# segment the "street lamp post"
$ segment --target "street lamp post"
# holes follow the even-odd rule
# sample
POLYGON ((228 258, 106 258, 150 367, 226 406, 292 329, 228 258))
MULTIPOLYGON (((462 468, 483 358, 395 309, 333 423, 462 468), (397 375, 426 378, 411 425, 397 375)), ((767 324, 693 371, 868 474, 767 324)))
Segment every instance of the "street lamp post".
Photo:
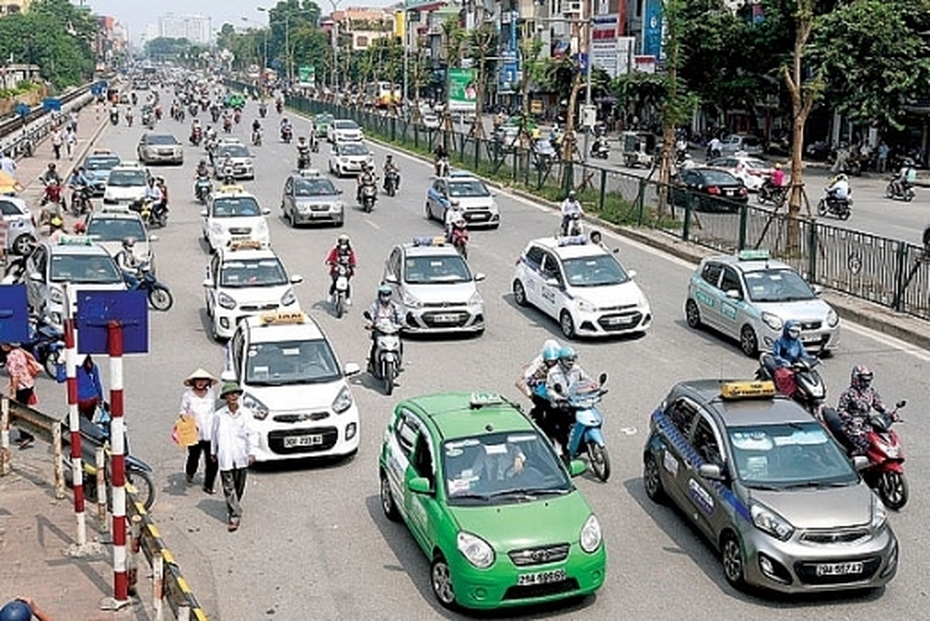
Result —
POLYGON ((242 15, 241 20, 245 22, 257 25, 262 27, 263 37, 263 42, 262 65, 260 73, 263 76, 267 67, 267 49, 268 29, 259 23, 242 15))
MULTIPOLYGON (((289 38, 289 17, 286 13, 283 15, 285 31, 285 70, 289 83, 293 81, 291 57, 289 38)), ((265 7, 261 6, 256 6, 255 9, 260 12, 267 13, 269 21, 269 29, 271 26, 271 11, 265 7)))
MULTIPOLYGON (((594 0, 590 0, 587 6, 588 12, 586 23, 587 35, 587 60, 585 64, 586 74, 586 84, 585 107, 586 114, 591 110, 592 100, 592 80, 593 58, 593 34, 594 0)), ((597 119, 593 120, 592 124, 588 125, 584 114, 583 116, 583 123, 585 127, 583 146, 582 160, 587 161, 589 154, 589 138, 597 119)))

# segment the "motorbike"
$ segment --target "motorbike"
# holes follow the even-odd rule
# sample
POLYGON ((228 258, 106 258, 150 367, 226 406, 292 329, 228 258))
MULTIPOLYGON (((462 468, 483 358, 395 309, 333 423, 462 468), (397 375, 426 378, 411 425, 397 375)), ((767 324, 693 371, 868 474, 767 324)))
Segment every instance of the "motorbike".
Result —
POLYGON ((599 137, 593 142, 591 149, 591 157, 603 159, 607 159, 609 155, 609 146, 605 138, 599 137))
POLYGON ((306 149, 302 150, 298 148, 297 166, 298 170, 302 170, 310 168, 310 156, 306 149))
POLYGON ((253 146, 261 146, 262 142, 262 135, 261 130, 255 129, 257 130, 253 130, 252 135, 251 141, 253 146))
POLYGON ((822 216, 832 215, 842 220, 846 220, 851 216, 853 201, 851 198, 841 199, 835 197, 827 191, 824 196, 819 200, 817 207, 818 214, 822 216))
POLYGON ((906 202, 911 202, 916 196, 914 189, 910 184, 899 180, 896 178, 890 182, 886 188, 885 194, 886 198, 893 199, 900 199, 906 202))
POLYGON ((219 120, 221 113, 219 109, 220 108, 214 107, 210 109, 210 111, 212 120, 215 124, 219 120))
POLYGON ((138 98, 136 93, 132 93, 131 96, 131 102, 133 106, 137 105, 138 101, 138 98))
POLYGON ((110 115, 109 113, 109 118, 111 125, 117 125, 119 122, 119 112, 115 110, 111 110, 110 115))
POLYGON ((561 230, 561 235, 573 237, 581 236, 583 234, 583 230, 581 222, 581 214, 575 213, 563 218, 561 230))
POLYGON ((361 196, 361 203, 365 212, 369 213, 373 210, 377 197, 377 192, 376 185, 373 183, 362 185, 360 194, 361 196))
MULTIPOLYGON (((97 502, 96 468, 95 451, 97 446, 104 446, 108 457, 104 475, 108 490, 111 486, 112 470, 109 459, 110 453, 111 421, 108 407, 104 405, 99 408, 94 423, 83 416, 79 416, 80 424, 84 489, 86 498, 91 502, 97 502)), ((152 476, 153 468, 131 453, 127 428, 124 432, 125 475, 127 482, 133 485, 146 510, 150 510, 155 500, 155 487, 152 476)), ((66 416, 61 422, 62 451, 66 455, 70 455, 70 442, 71 438, 69 420, 66 416)), ((69 459, 62 459, 63 463, 69 472, 73 462, 69 459)), ((108 498, 112 498, 112 493, 108 491, 108 498)))
POLYGON ((342 317, 345 311, 348 294, 350 274, 350 270, 348 266, 342 263, 336 263, 335 268, 336 272, 335 285, 335 289, 333 297, 333 305, 335 313, 337 319, 342 317))
POLYGON ((212 193, 212 184, 208 176, 199 176, 195 183, 195 195, 197 200, 205 205, 212 193))
POLYGON ((385 192, 391 197, 395 196, 400 180, 399 172, 395 170, 389 170, 385 175, 383 188, 385 192))
POLYGON ((133 115, 131 112, 127 111, 125 114, 126 124, 127 122, 127 127, 132 127, 133 123, 133 115))
MULTIPOLYGON (((58 378, 58 366, 65 363, 65 349, 63 332, 52 324, 49 317, 41 315, 32 315, 29 319, 29 339, 22 344, 23 349, 31 353, 36 360, 41 364, 48 375, 53 378, 58 378)), ((6 352, 0 350, 0 367, 6 364, 6 352)))
MULTIPOLYGON (((893 510, 899 510, 904 507, 908 500, 908 485, 903 471, 904 454, 897 434, 892 428, 893 422, 901 422, 897 417, 897 411, 907 405, 905 400, 897 402, 894 410, 886 415, 874 411, 869 417, 867 437, 869 445, 866 456, 868 464, 861 472, 866 483, 877 492, 885 506, 893 510)), ((828 429, 837 441, 851 454, 853 448, 843 429, 842 421, 837 411, 831 408, 824 408, 824 418, 828 429)))
POLYGON ((149 227, 156 226, 162 228, 166 226, 167 222, 168 210, 166 206, 156 210, 155 200, 151 198, 141 198, 130 204, 130 210, 139 213, 144 223, 149 227))
MULTIPOLYGON (((811 362, 799 361, 792 365, 796 389, 792 398, 801 405, 817 420, 822 420, 824 405, 826 397, 826 389, 823 379, 815 367, 821 363, 820 359, 815 359, 811 362)), ((777 366, 773 354, 769 353, 762 353, 759 360, 760 364, 755 374, 755 380, 769 380, 774 381, 774 371, 777 366)))
POLYGON ((159 311, 166 312, 173 306, 173 296, 168 288, 157 280, 155 276, 151 271, 149 263, 146 260, 133 275, 136 282, 127 277, 129 273, 124 273, 124 281, 126 282, 128 290, 141 290, 146 292, 148 301, 152 308, 159 311))
MULTIPOLYGON (((574 420, 568 439, 567 454, 562 456, 567 462, 579 456, 582 450, 586 452, 590 465, 597 478, 604 482, 608 480, 611 471, 609 454, 602 434, 603 416, 597 406, 607 390, 602 387, 607 379, 606 373, 601 373, 598 382, 589 381, 579 382, 574 386, 570 387, 567 400, 561 405, 573 414, 574 420)), ((556 384, 555 389, 558 394, 562 392, 562 387, 556 384)))
POLYGON ((162 109, 159 105, 154 108, 154 112, 156 121, 160 121, 162 118, 162 109))
POLYGON ((226 133, 231 133, 232 129, 232 122, 230 118, 226 117, 223 121, 223 131, 226 133))
POLYGON ((89 187, 81 186, 81 187, 72 189, 71 207, 72 215, 79 216, 93 211, 93 206, 91 202, 91 191, 89 187))
POLYGON ((242 114, 238 108, 234 113, 233 118, 234 123, 238 125, 240 123, 242 114))
POLYGON ((309 142, 312 153, 319 153, 319 140, 314 133, 310 138, 309 142))
POLYGON ((463 259, 467 260, 468 258, 467 244, 469 239, 468 231, 466 227, 461 227, 453 226, 451 233, 451 243, 453 246, 463 259))
MULTIPOLYGON (((374 359, 369 361, 369 371, 375 377, 383 382, 385 394, 390 396, 393 391, 396 377, 402 358, 400 338, 400 326, 388 320, 380 320, 370 328, 374 331, 375 347, 374 359)), ((370 312, 366 310, 363 315, 368 321, 372 320, 370 312)))
POLYGON ((202 129, 199 127, 197 127, 192 130, 189 141, 192 146, 200 146, 202 141, 202 129))
POLYGON ((196 117, 199 111, 199 106, 195 103, 193 103, 189 105, 188 111, 191 117, 196 117))
POLYGON ((283 101, 281 100, 276 100, 275 107, 276 105, 276 110, 279 114, 282 113, 283 109, 283 101))
POLYGON ((177 119, 178 122, 182 122, 183 123, 185 119, 185 112, 183 108, 179 108, 176 115, 177 119))
POLYGON ((142 119, 143 126, 149 129, 153 129, 155 124, 154 116, 151 112, 147 112, 143 114, 142 119))
POLYGON ((288 126, 286 126, 281 129, 281 137, 282 141, 286 144, 290 144, 293 134, 292 129, 288 126))
POLYGON ((769 202, 777 206, 784 204, 787 195, 788 187, 784 186, 776 187, 771 181, 771 179, 766 179, 764 183, 760 187, 757 193, 757 203, 762 204, 769 202))
POLYGON ((263 103, 259 106, 259 114, 261 118, 265 118, 267 114, 267 107, 268 106, 263 103))
POLYGON ((435 171, 437 177, 449 177, 450 168, 449 161, 448 157, 443 157, 435 160, 435 171))

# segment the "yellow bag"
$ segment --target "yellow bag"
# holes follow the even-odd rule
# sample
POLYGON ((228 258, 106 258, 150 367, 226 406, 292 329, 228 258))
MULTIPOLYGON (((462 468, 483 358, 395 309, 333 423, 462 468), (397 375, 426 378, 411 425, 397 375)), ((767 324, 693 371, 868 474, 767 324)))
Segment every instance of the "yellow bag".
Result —
POLYGON ((181 447, 184 448, 198 443, 198 436, 196 422, 192 416, 178 418, 175 423, 172 432, 172 440, 181 447))

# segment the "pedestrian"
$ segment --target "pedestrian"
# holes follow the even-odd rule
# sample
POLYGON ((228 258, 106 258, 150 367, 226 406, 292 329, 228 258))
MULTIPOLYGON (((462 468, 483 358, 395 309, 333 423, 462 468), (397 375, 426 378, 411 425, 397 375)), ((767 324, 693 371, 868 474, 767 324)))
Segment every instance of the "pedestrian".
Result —
MULTIPOLYGON (((35 392, 35 378, 29 363, 30 354, 23 350, 19 343, 4 343, 0 346, 6 354, 6 368, 9 375, 9 384, 7 393, 9 397, 24 405, 33 405, 37 403, 37 398, 35 392)), ((19 430, 18 444, 20 449, 26 449, 34 444, 35 436, 23 430, 19 430)))
POLYGON ((56 128, 52 133, 51 140, 55 159, 60 161, 61 157, 61 151, 63 143, 63 136, 62 132, 60 128, 56 128))
POLYGON ((5 151, 0 153, 0 169, 8 174, 14 178, 17 167, 15 160, 5 151))
POLYGON ((86 355, 81 365, 77 367, 76 376, 78 407, 79 413, 92 422, 97 409, 105 401, 103 388, 98 367, 90 355, 86 355))
POLYGON ((52 617, 40 609, 34 600, 29 597, 18 597, 4 605, 0 610, 0 621, 30 621, 34 618, 38 621, 52 621, 52 617))
POLYGON ((69 113, 69 121, 68 126, 72 131, 76 133, 78 126, 78 115, 76 111, 72 109, 69 113))
POLYGON ((217 382, 216 378, 202 368, 198 368, 185 379, 183 383, 187 388, 181 397, 180 414, 182 418, 193 417, 197 428, 198 442, 187 446, 188 454, 185 471, 187 484, 191 486, 198 469, 201 455, 204 455, 205 469, 203 491, 211 495, 215 493, 215 481, 217 473, 217 461, 213 459, 211 447, 217 397, 213 387, 217 382))
POLYGON ((247 408, 240 405, 239 400, 243 391, 236 382, 225 382, 222 387, 220 396, 227 404, 216 412, 214 421, 211 445, 212 457, 217 463, 227 506, 228 520, 227 530, 234 533, 239 527, 242 513, 241 502, 247 479, 247 468, 256 461, 254 455, 258 442, 257 432, 252 425, 252 412, 247 408))
POLYGON ((886 142, 882 141, 877 149, 878 164, 878 172, 882 174, 886 172, 889 153, 890 149, 886 142))
POLYGON ((65 134, 64 139, 69 160, 73 160, 74 150, 76 143, 76 135, 73 128, 69 126, 66 130, 65 134))

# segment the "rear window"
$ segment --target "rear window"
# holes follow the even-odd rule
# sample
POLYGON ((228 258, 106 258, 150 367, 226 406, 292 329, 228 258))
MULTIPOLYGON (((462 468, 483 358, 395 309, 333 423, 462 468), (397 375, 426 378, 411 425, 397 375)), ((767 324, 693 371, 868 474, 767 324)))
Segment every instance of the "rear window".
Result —
POLYGON ((729 173, 723 171, 707 170, 702 171, 705 182, 710 185, 736 185, 741 183, 738 179, 729 173))

